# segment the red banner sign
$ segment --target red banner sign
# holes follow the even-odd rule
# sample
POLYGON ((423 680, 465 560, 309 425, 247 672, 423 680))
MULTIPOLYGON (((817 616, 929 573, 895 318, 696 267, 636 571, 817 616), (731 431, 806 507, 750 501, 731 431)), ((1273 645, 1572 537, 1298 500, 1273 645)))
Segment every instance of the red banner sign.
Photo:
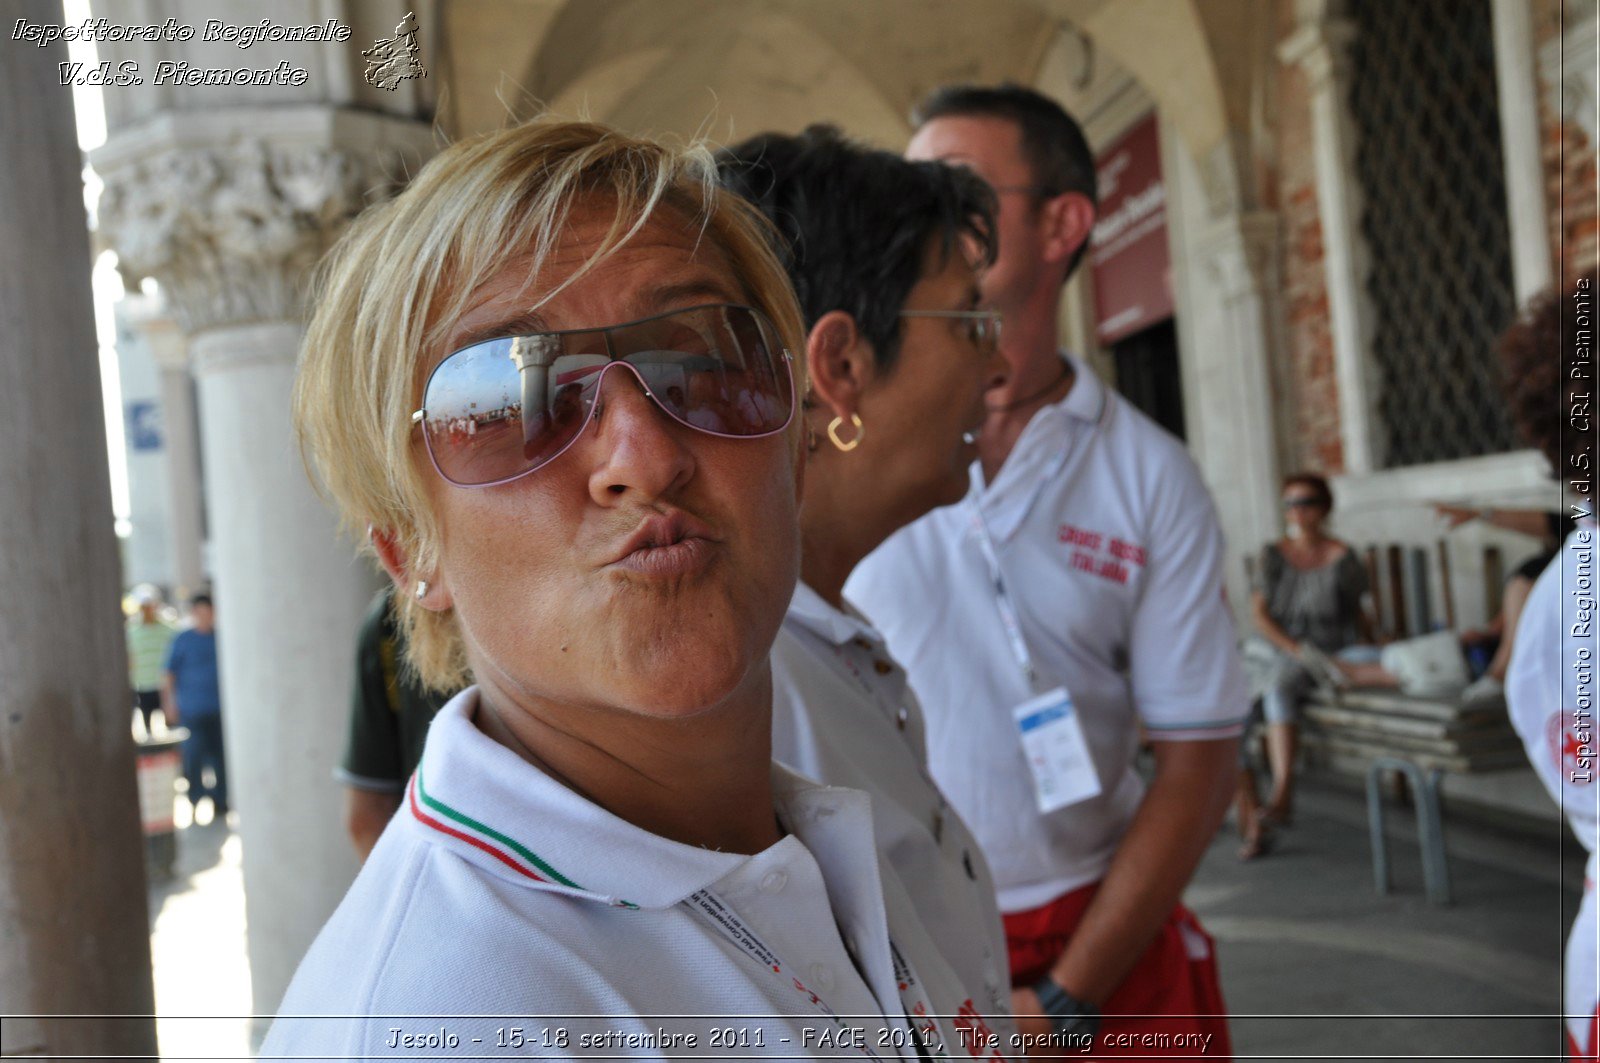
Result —
POLYGON ((1100 215, 1094 228, 1089 257, 1093 273, 1098 341, 1108 346, 1136 332, 1172 317, 1174 310, 1171 281, 1171 264, 1167 238, 1165 191, 1160 165, 1157 120, 1153 112, 1102 152, 1096 163, 1100 215))

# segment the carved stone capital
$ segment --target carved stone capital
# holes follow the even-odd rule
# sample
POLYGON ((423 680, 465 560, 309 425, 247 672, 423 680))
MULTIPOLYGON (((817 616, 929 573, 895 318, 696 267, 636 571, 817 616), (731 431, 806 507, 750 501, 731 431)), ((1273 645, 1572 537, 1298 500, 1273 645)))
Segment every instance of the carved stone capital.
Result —
POLYGON ((1245 296, 1260 296, 1272 290, 1276 275, 1280 245, 1280 225, 1278 216, 1274 212, 1257 211, 1244 213, 1218 223, 1202 238, 1199 249, 1202 260, 1215 277, 1223 294, 1230 300, 1245 296))
POLYGON ((1281 63, 1299 66, 1305 74, 1312 93, 1330 91, 1342 83, 1348 71, 1349 53, 1356 36, 1354 25, 1343 19, 1325 15, 1310 21, 1304 21, 1279 45, 1278 54, 1281 63))
POLYGON ((222 143, 198 144, 181 139, 152 145, 146 152, 121 150, 106 171, 97 220, 102 242, 118 253, 119 269, 131 287, 148 276, 158 281, 176 318, 186 333, 236 324, 301 320, 306 285, 312 268, 350 220, 367 204, 392 196, 415 152, 409 143, 390 147, 277 135, 233 136, 222 143))
POLYGON ((1592 144, 1600 134, 1597 125, 1597 98, 1600 94, 1597 84, 1597 19, 1590 17, 1568 27, 1563 36, 1551 40, 1541 49, 1539 60, 1545 91, 1545 104, 1551 112, 1580 127, 1592 144))

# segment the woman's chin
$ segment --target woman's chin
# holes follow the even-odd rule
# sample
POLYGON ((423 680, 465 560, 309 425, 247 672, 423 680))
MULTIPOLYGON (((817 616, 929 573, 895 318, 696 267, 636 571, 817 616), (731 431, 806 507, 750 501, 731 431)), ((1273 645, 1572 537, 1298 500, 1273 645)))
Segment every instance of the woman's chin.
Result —
POLYGON ((717 709, 736 697, 749 677, 751 669, 749 662, 723 661, 697 661, 690 665, 681 660, 660 662, 661 667, 650 667, 650 662, 638 662, 642 667, 630 669, 627 675, 615 675, 612 700, 619 709, 639 715, 669 719, 689 719, 717 709))

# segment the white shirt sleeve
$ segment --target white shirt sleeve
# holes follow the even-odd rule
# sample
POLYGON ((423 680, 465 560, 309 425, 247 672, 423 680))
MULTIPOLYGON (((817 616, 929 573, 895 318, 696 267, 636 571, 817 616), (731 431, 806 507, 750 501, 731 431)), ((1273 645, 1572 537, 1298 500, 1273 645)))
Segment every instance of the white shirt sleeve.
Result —
POLYGON ((1248 695, 1238 657, 1235 626, 1223 589, 1224 541, 1209 493, 1188 455, 1181 453, 1159 465, 1163 473, 1154 478, 1149 510, 1148 563, 1144 588, 1136 606, 1129 645, 1129 667, 1134 706, 1151 738, 1159 740, 1208 740, 1240 735, 1249 713, 1248 695))

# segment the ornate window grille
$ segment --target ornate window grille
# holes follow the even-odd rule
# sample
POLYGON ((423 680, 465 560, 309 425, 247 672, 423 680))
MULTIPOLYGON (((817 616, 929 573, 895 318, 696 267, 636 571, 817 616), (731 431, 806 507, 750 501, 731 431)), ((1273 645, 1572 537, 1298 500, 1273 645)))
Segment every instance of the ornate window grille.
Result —
POLYGON ((1362 190, 1362 230, 1369 254, 1366 287, 1373 311, 1374 384, 1383 463, 1393 467, 1511 450, 1517 443, 1503 402, 1494 343, 1515 314, 1489 0, 1352 0, 1347 10, 1356 32, 1351 52, 1349 106, 1357 131, 1356 177, 1362 190))

